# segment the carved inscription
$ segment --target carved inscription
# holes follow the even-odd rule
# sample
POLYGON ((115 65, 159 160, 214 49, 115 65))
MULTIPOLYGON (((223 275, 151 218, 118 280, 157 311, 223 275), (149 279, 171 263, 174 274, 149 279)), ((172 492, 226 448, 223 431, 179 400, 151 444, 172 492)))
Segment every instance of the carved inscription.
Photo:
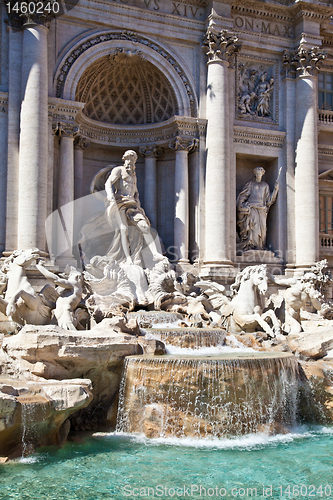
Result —
POLYGON ((293 30, 292 26, 260 20, 260 19, 249 18, 241 16, 238 16, 233 19, 233 24, 235 29, 242 29, 256 32, 270 35, 282 37, 293 38, 293 30))
POLYGON ((132 6, 146 9, 157 12, 195 19, 204 19, 204 9, 191 5, 175 1, 166 0, 112 0, 113 2, 132 6))

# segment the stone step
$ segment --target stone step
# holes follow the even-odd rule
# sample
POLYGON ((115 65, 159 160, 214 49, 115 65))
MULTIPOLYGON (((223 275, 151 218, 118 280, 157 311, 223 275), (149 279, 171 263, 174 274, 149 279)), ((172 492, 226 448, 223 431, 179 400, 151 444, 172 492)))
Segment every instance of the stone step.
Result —
POLYGON ((136 319, 139 325, 140 326, 149 328, 153 325, 160 324, 174 324, 180 321, 184 320, 183 315, 179 313, 172 312, 158 311, 148 311, 143 310, 139 311, 131 312, 126 315, 128 320, 132 319, 136 319))
POLYGON ((140 332, 145 334, 146 338, 152 338, 160 340, 166 344, 171 344, 171 345, 183 348, 189 348, 212 347, 225 344, 226 332, 225 330, 216 328, 193 328, 178 327, 174 328, 142 328, 140 332))

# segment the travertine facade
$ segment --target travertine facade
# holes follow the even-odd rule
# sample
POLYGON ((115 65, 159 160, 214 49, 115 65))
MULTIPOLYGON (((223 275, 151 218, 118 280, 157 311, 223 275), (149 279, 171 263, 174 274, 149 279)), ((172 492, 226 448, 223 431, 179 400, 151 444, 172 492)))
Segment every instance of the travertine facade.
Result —
POLYGON ((138 188, 142 205, 162 240, 168 256, 186 269, 192 264, 204 276, 224 277, 234 275, 239 266, 267 263, 278 272, 290 272, 311 266, 320 258, 327 258, 333 268, 333 48, 333 7, 330 0, 223 0, 210 2, 206 0, 82 0, 60 16, 8 16, 3 5, 1 26, 0 149, 0 249, 6 255, 16 249, 38 248, 52 254, 58 264, 75 261, 80 228, 95 212, 88 196, 91 183, 97 172, 108 165, 119 165, 125 149, 134 149, 139 155, 137 166, 138 188), (272 192, 280 170, 278 195, 267 216, 266 249, 240 250, 236 219, 236 199, 253 175, 253 168, 262 166, 266 171, 264 179, 272 192), (50 249, 50 234, 57 235, 58 247, 50 249), (54 212, 51 229, 50 218, 45 232, 45 220, 54 212))

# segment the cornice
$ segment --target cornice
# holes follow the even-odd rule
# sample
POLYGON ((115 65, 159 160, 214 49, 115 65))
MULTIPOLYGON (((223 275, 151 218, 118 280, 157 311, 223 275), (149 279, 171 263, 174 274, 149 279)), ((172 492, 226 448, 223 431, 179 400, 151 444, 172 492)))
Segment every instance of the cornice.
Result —
POLYGON ((318 154, 321 155, 328 155, 333 156, 333 146, 325 145, 319 145, 318 148, 318 154))
POLYGON ((231 8, 232 14, 237 15, 249 16, 272 21, 293 24, 293 17, 287 12, 286 14, 286 7, 284 6, 275 5, 269 6, 269 5, 256 2, 245 2, 242 0, 235 0, 231 8))
POLYGON ((75 123, 77 115, 81 112, 85 105, 85 103, 73 101, 69 101, 61 99, 55 98, 48 98, 48 110, 49 116, 54 122, 58 121, 70 123, 75 123))
POLYGON ((285 132, 278 131, 274 132, 269 130, 257 129, 248 127, 234 126, 234 137, 233 139, 234 143, 238 143, 249 144, 259 146, 283 148, 283 146, 286 134, 285 132))
POLYGON ((235 0, 232 5, 231 10, 232 14, 255 17, 263 20, 272 21, 279 23, 287 23, 291 25, 294 25, 298 23, 300 19, 305 18, 320 22, 330 19, 333 14, 333 7, 315 4, 311 4, 302 1, 292 5, 270 4, 260 2, 239 0, 235 0))
POLYGON ((207 120, 199 119, 188 117, 175 116, 166 121, 160 123, 149 125, 127 126, 122 126, 98 122, 87 117, 82 113, 77 115, 76 123, 80 126, 80 135, 95 143, 116 146, 122 145, 127 146, 156 144, 157 145, 163 145, 167 144, 178 136, 193 138, 197 138, 205 133, 207 120))

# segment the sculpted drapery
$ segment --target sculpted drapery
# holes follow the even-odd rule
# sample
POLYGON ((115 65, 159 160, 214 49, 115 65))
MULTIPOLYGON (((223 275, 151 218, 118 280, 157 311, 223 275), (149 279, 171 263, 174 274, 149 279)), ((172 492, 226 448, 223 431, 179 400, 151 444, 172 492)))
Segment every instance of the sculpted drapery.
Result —
POLYGON ((268 210, 275 201, 278 193, 278 179, 275 183, 274 189, 271 194, 268 184, 262 180, 265 170, 261 167, 254 168, 255 178, 248 182, 244 187, 237 199, 237 223, 239 230, 239 235, 241 242, 242 249, 264 249, 266 244, 267 222, 267 218, 268 210))

